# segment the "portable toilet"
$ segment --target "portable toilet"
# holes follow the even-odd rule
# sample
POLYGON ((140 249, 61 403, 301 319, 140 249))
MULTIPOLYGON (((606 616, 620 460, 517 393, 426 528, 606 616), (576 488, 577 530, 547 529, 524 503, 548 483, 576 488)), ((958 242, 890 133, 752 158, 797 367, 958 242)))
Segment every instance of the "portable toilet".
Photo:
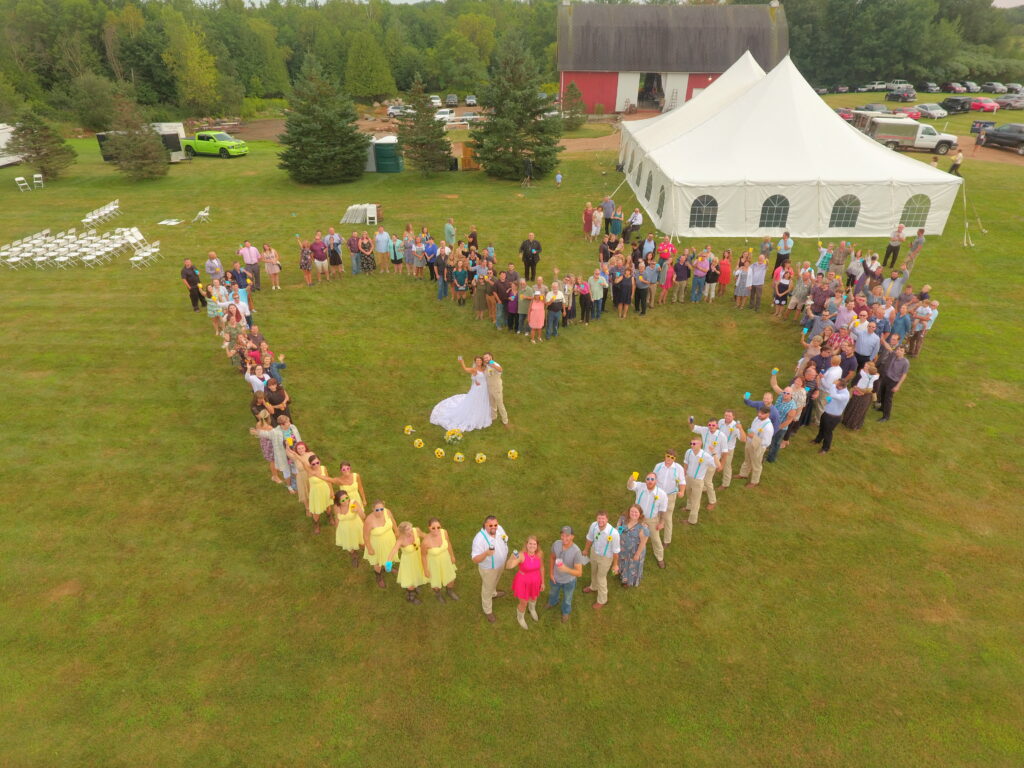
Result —
POLYGON ((375 158, 376 171, 380 173, 398 173, 404 171, 404 161, 399 151, 398 140, 397 136, 389 135, 376 139, 372 146, 375 158))

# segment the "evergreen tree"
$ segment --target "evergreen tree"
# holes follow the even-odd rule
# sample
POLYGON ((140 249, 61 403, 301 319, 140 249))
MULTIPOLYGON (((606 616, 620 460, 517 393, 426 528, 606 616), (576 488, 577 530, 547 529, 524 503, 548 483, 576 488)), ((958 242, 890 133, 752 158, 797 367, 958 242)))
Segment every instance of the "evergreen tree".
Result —
POLYGON ((20 156, 23 163, 41 173, 47 181, 58 178, 61 172, 76 161, 77 154, 73 148, 65 142, 55 130, 48 125, 33 111, 25 111, 16 123, 7 145, 7 153, 20 156))
POLYGON ((138 106, 127 97, 118 97, 112 121, 115 133, 108 138, 107 148, 119 170, 134 181, 158 178, 167 175, 169 168, 168 152, 159 136, 144 119, 138 106))
POLYGON ((573 80, 566 88, 562 103, 562 115, 564 127, 567 131, 578 130, 586 121, 585 104, 581 92, 573 80))
POLYGON ((348 93, 355 99, 364 99, 371 102, 384 100, 398 91, 387 59, 375 35, 371 33, 364 35, 360 34, 358 42, 350 45, 345 73, 345 86, 348 93))
POLYGON ((328 79, 314 56, 308 56, 294 88, 284 132, 279 138, 286 148, 280 155, 279 167, 287 171, 290 177, 297 182, 326 184, 355 181, 363 174, 367 158, 368 137, 357 130, 356 123, 357 115, 352 102, 333 81, 328 79))
POLYGON ((448 170, 451 153, 451 144, 445 132, 445 123, 435 119, 435 109, 430 104, 418 71, 414 76, 409 100, 410 106, 416 111, 412 114, 406 114, 399 119, 398 140, 405 158, 414 167, 426 175, 436 171, 444 171, 448 170))
POLYGON ((563 149, 558 144, 562 131, 562 120, 558 117, 543 117, 550 108, 548 97, 541 92, 541 83, 535 63, 520 40, 513 38, 508 40, 495 65, 490 86, 484 89, 481 104, 490 110, 490 119, 471 130, 473 148, 486 173, 503 179, 522 179, 529 164, 533 178, 539 178, 554 170, 558 163, 558 153, 563 149))

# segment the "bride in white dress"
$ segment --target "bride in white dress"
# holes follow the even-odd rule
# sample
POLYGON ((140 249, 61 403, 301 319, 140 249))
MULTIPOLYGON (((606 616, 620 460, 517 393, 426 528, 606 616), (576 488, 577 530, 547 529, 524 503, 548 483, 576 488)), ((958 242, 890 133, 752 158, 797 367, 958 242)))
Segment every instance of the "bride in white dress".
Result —
POLYGON ((466 367, 460 355, 458 359, 460 365, 471 377, 471 386, 467 393, 452 396, 438 403, 431 412, 430 423, 441 427, 446 430, 455 428, 465 432, 488 427, 492 424, 484 361, 482 357, 475 357, 473 367, 466 367))

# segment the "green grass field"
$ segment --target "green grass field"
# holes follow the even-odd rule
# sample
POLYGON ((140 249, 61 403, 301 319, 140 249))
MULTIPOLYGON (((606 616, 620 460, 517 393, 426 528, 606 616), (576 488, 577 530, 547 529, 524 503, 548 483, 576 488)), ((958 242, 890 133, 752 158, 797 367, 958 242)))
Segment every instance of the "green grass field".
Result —
MULTIPOLYGON (((564 132, 563 137, 567 139, 590 138, 599 138, 611 134, 615 128, 609 123, 597 122, 595 123, 588 123, 575 130, 564 132)), ((449 130, 445 133, 451 142, 464 142, 469 140, 471 131, 467 128, 460 128, 453 130, 449 130)))
POLYGON ((932 284, 943 311, 897 402, 892 423, 839 434, 833 452, 821 458, 802 436, 766 471, 759 492, 733 486, 697 527, 679 531, 663 571, 649 567, 641 590, 619 592, 600 616, 579 591, 569 626, 548 615, 527 633, 515 625, 512 601, 499 600, 496 626, 482 620, 468 545, 484 514, 495 511, 516 543, 536 532, 547 548, 563 523, 584 529, 596 509, 624 510, 628 472, 652 467, 666 446, 684 447, 687 415, 713 416, 766 386, 772 365, 787 369, 799 357, 796 329, 728 306, 678 306, 564 331, 557 342, 533 346, 472 319, 470 309, 437 302, 428 286, 387 274, 303 289, 291 236, 335 224, 349 203, 380 201, 388 227, 474 223, 503 260, 532 229, 545 245, 542 275, 590 267, 594 249, 578 236, 581 205, 619 184, 612 153, 563 154, 564 185, 522 189, 478 174, 370 175, 353 185, 319 188, 294 185, 275 167, 274 145, 254 142, 249 158, 194 161, 155 183, 129 184, 100 162, 94 142, 79 141, 80 163, 42 192, 16 193, 11 179, 28 169, 0 170, 0 241, 72 226, 89 210, 118 197, 125 213, 116 221, 160 240, 167 259, 140 273, 122 262, 90 270, 5 272, 0 278, 8 405, 0 474, 3 487, 0 598, 0 761, 5 766, 350 766, 395 763, 421 766, 1018 766, 1024 763, 1024 662, 1021 654, 1023 545, 1020 511, 1022 369, 1019 338, 1023 178, 1019 167, 979 161, 965 167, 970 193, 989 232, 965 250, 959 212, 920 260, 912 282, 932 284), (271 481, 250 428, 247 387, 225 362, 205 315, 193 314, 177 275, 182 257, 232 253, 243 238, 274 243, 285 257, 284 291, 257 294, 258 322, 275 350, 287 353, 286 384, 303 437, 332 466, 351 459, 372 497, 383 497, 401 521, 441 516, 458 549, 460 603, 407 605, 395 587, 378 591, 365 567, 354 571, 326 534, 315 538, 298 504, 271 481), (463 449, 492 457, 482 466, 433 459, 441 431, 426 424, 431 405, 467 385, 454 359, 489 350, 506 366, 505 397, 515 428, 468 435, 463 449), (191 217, 209 203, 212 223, 158 228, 158 219, 191 217), (401 430, 409 422, 428 443, 418 452, 401 430))

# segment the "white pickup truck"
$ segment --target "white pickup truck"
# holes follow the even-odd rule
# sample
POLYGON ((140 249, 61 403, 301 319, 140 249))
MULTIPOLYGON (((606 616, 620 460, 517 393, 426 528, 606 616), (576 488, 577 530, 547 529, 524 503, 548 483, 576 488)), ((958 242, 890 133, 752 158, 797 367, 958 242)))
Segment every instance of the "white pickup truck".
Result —
POLYGON ((956 135, 938 132, 933 127, 908 118, 875 117, 870 120, 865 132, 870 137, 893 150, 902 149, 913 149, 930 151, 943 156, 959 145, 956 135))

